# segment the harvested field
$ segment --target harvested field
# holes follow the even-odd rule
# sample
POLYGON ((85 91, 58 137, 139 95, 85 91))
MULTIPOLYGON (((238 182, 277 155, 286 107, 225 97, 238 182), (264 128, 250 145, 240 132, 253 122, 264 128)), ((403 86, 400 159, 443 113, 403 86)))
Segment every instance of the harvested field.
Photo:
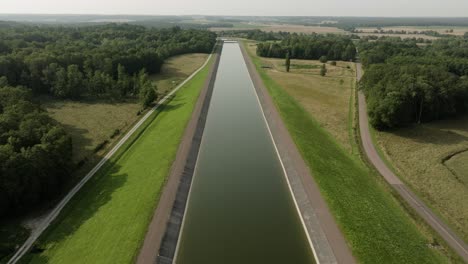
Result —
POLYGON ((246 26, 239 25, 234 28, 212 28, 209 30, 215 31, 242 30, 257 29, 261 29, 262 31, 269 32, 271 31, 276 32, 283 31, 281 32, 299 33, 312 34, 310 33, 328 34, 326 33, 347 34, 344 30, 334 27, 307 26, 300 25, 278 24, 246 24, 246 26))

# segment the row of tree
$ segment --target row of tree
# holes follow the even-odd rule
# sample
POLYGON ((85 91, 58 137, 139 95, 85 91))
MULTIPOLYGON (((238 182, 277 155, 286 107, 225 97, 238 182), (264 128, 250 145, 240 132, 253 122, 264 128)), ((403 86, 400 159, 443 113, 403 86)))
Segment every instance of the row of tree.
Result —
POLYGON ((325 35, 313 34, 309 35, 292 33, 294 34, 286 34, 280 42, 265 42, 257 44, 257 55, 264 57, 283 58, 289 53, 290 59, 312 59, 316 60, 322 57, 326 57, 329 60, 342 60, 347 61, 354 60, 356 55, 356 49, 351 38, 347 36, 331 35, 325 35))
POLYGON ((368 100, 368 111, 371 124, 379 129, 395 128, 413 123, 418 123, 441 119, 468 112, 468 40, 458 39, 439 39, 430 46, 417 46, 413 41, 389 39, 372 42, 364 42, 359 45, 361 59, 366 69, 365 75, 361 81, 361 86, 368 100))
POLYGON ((54 122, 38 105, 32 102, 32 95, 30 90, 26 88, 5 86, 5 78, 0 78, 0 216, 13 212, 19 212, 36 204, 45 199, 49 198, 59 192, 60 188, 67 180, 71 167, 72 144, 70 138, 61 127, 54 122))
POLYGON ((134 78, 144 68, 148 74, 158 73, 165 59, 178 54, 198 52, 205 53, 210 53, 216 40, 216 34, 205 30, 183 30, 177 27, 166 29, 150 29, 140 26, 110 24, 112 25, 73 28, 67 27, 36 27, 30 26, 12 27, 0 27, 0 76, 5 76, 11 86, 21 85, 32 89, 34 94, 50 94, 65 98, 76 98, 87 94, 103 96, 107 95, 118 96, 137 95, 138 91, 130 88, 121 80, 134 78))

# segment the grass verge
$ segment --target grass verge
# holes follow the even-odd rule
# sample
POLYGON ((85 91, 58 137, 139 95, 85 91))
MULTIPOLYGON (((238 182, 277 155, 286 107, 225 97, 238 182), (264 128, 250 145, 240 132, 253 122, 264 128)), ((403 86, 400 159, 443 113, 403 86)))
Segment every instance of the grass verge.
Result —
POLYGON ((258 58, 250 54, 264 82, 297 146, 315 178, 327 203, 346 238, 353 253, 361 263, 447 263, 459 260, 446 257, 446 252, 430 246, 430 240, 422 234, 416 225, 387 190, 385 185, 356 157, 351 155, 338 144, 301 105, 280 86, 261 68, 262 64, 258 58))
POLYGON ((152 115, 106 164, 84 187, 73 199, 56 220, 42 236, 29 255, 24 257, 22 263, 131 263, 134 259, 142 242, 172 163, 175 157, 179 143, 205 80, 211 67, 207 66, 179 91, 171 100, 152 115))

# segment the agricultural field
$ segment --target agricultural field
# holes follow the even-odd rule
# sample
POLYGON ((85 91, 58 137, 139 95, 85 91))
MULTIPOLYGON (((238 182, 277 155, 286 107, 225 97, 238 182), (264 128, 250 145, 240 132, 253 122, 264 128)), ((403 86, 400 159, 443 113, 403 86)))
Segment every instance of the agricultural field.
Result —
POLYGON ((304 159, 309 166, 314 177, 338 224, 345 236, 354 255, 362 263, 463 263, 453 252, 437 242, 438 240, 429 229, 411 216, 391 194, 389 188, 378 175, 367 167, 356 155, 352 155, 319 123, 317 118, 308 111, 304 101, 300 102, 296 99, 291 90, 283 87, 273 77, 275 73, 264 66, 263 59, 258 58, 249 44, 245 44, 274 102, 304 159))
POLYGON ((464 240, 468 242, 468 166, 468 152, 462 152, 468 149, 468 116, 459 118, 417 125, 388 132, 381 132, 375 131, 375 138, 385 157, 392 165, 397 174, 421 197, 459 233, 464 240))
POLYGON ((212 28, 209 30, 216 31, 243 30, 256 29, 260 29, 266 32, 279 32, 302 33, 309 34, 314 33, 325 34, 329 33, 342 34, 347 34, 344 30, 338 28, 332 27, 308 26, 299 25, 281 24, 262 24, 260 23, 256 24, 246 23, 244 24, 239 24, 232 28, 212 28))
POLYGON ((430 36, 422 34, 391 34, 369 33, 357 33, 355 34, 361 37, 372 36, 384 37, 382 36, 389 37, 396 37, 404 39, 411 38, 432 40, 439 39, 438 37, 430 36))
POLYGON ((23 263, 129 263, 133 261, 144 238, 148 224, 156 206, 167 176, 177 151, 179 143, 198 97, 209 71, 208 65, 189 82, 177 92, 172 100, 156 111, 152 115, 122 147, 113 157, 84 187, 63 211, 59 217, 40 239, 35 246, 35 250, 25 257, 23 263))
MULTIPOLYGON (((284 89, 308 111, 318 122, 321 126, 330 132, 333 136, 346 150, 351 151, 352 145, 349 130, 351 122, 349 113, 350 109, 350 102, 355 86, 355 76, 354 63, 338 61, 336 66, 330 65, 330 61, 326 64, 327 68, 327 73, 326 77, 320 76, 320 69, 322 65, 319 61, 311 60, 291 60, 291 68, 289 73, 285 71, 284 59, 260 58, 263 66, 270 77, 284 89)), ((256 44, 248 44, 248 48, 251 53, 255 53, 256 44)))
MULTIPOLYGON (((419 31, 417 32, 426 31, 435 31, 441 34, 447 34, 451 35, 462 36, 467 32, 468 32, 468 27, 459 27, 455 26, 451 27, 445 26, 399 26, 397 27, 382 27, 381 29, 385 31, 391 30, 396 31, 403 31, 412 32, 419 31), (449 31, 453 30, 453 32, 449 31)), ((377 28, 368 27, 364 28, 365 27, 361 28, 356 28, 357 30, 361 30, 364 32, 373 33, 377 28)))

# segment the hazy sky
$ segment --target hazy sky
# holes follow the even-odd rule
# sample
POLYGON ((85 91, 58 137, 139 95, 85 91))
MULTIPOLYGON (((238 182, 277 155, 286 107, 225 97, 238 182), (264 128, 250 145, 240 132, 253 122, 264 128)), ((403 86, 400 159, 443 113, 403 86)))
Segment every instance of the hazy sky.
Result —
POLYGON ((218 15, 289 15, 318 16, 453 16, 468 16, 468 0, 285 0, 174 0, 0 0, 0 13, 43 13, 54 14, 58 13, 77 14, 91 13, 96 14, 138 14, 161 15, 185 15, 189 14, 218 15))

